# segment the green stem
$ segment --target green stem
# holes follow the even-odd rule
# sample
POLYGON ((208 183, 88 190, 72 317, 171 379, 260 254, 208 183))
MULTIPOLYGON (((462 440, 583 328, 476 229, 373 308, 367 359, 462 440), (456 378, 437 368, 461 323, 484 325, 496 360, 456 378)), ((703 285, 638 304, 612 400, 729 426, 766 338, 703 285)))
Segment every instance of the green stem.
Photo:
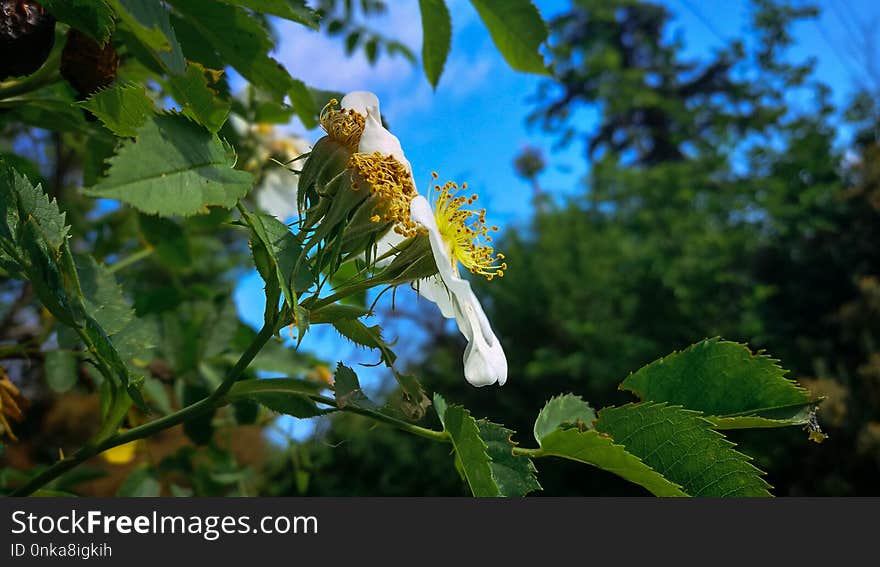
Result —
POLYGON ((22 79, 4 83, 0 83, 0 100, 6 99, 37 90, 41 88, 63 80, 59 72, 61 49, 55 49, 45 63, 36 71, 30 75, 22 79))
POLYGON ((152 255, 155 250, 153 247, 149 247, 140 250, 112 264, 107 268, 110 273, 115 273, 152 255))
POLYGON ((319 395, 306 394, 312 399, 317 402, 333 406, 340 410, 365 416, 370 418, 387 424, 421 437, 432 440, 447 443, 452 442, 447 432, 424 428, 416 425, 370 409, 356 406, 348 406, 340 407, 335 399, 319 395))
POLYGON ((264 326, 247 349, 228 373, 221 385, 209 396, 176 412, 121 433, 116 434, 96 443, 84 446, 72 456, 57 462, 32 479, 26 484, 12 492, 11 496, 26 496, 31 494, 93 456, 114 447, 149 436, 184 422, 196 416, 216 408, 224 401, 223 397, 274 333, 273 328, 264 326))
POLYGON ((515 455, 520 456, 526 456, 532 458, 539 458, 545 456, 543 450, 539 448, 529 448, 513 447, 511 452, 515 455))

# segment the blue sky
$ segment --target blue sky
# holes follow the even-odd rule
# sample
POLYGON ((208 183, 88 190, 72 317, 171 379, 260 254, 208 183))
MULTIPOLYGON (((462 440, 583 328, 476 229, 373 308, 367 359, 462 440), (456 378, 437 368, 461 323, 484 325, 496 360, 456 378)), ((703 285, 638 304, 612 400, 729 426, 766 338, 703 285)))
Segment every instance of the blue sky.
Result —
MULTIPOLYGON (((526 222, 530 216, 530 188, 513 173, 512 161, 526 144, 542 149, 549 164, 541 185, 559 198, 583 191, 579 183, 586 171, 578 143, 562 149, 554 148, 555 136, 525 125, 525 118, 533 108, 533 97, 544 78, 513 72, 495 49, 475 10, 467 0, 448 0, 453 20, 453 47, 444 74, 436 91, 427 82, 419 65, 414 66, 402 57, 383 57, 372 67, 361 53, 348 58, 340 38, 331 38, 287 22, 279 22, 280 43, 275 56, 298 78, 315 87, 343 91, 372 90, 380 97, 383 113, 411 161, 418 184, 427 184, 431 171, 438 171, 442 179, 465 181, 481 196, 480 202, 488 209, 490 222, 504 226, 526 222)), ((818 78, 833 86, 837 103, 842 103, 861 74, 852 58, 852 50, 859 50, 853 28, 880 24, 880 3, 875 0, 822 0, 823 15, 819 21, 801 24, 794 30, 798 46, 789 54, 793 59, 816 58, 818 78)), ((672 33, 682 34, 688 54, 697 58, 710 53, 727 39, 741 34, 749 25, 749 3, 745 0, 668 0, 664 3, 675 16, 672 33)), ((417 0, 392 0, 388 14, 370 24, 410 46, 416 54, 420 52, 421 26, 417 0)), ((348 346, 328 330, 310 334, 302 345, 330 361, 374 362, 377 357, 348 346)), ((255 273, 242 279, 236 296, 243 319, 259 326, 262 316, 262 285, 255 273)), ((359 370, 367 389, 381 389, 385 372, 381 369, 359 370)), ((535 1, 546 20, 568 7, 566 0, 535 1)), ((314 425, 289 419, 281 424, 298 438, 311 432, 314 425)), ((317 131, 307 132, 296 122, 288 128, 314 142, 322 134, 317 131)), ((396 301, 415 301, 411 293, 399 293, 396 301)), ((590 113, 581 113, 582 128, 590 127, 590 113)))

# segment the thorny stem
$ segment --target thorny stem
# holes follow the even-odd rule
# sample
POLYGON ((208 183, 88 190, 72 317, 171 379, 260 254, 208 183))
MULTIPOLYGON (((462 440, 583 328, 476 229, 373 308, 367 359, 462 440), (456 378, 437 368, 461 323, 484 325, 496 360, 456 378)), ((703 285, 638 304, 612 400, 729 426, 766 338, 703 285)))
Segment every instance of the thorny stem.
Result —
POLYGON ((357 414, 382 422, 421 437, 432 440, 447 443, 452 442, 447 432, 424 428, 416 425, 370 409, 356 406, 340 406, 336 400, 324 396, 307 394, 310 398, 317 402, 333 406, 339 410, 357 414))
POLYGON ((114 447, 149 436, 184 422, 196 416, 220 406, 227 392, 274 333, 272 326, 264 326, 247 349, 228 373, 218 388, 209 396, 171 414, 121 433, 118 433, 96 443, 84 446, 73 455, 57 462, 11 493, 12 496, 26 496, 31 494, 68 471, 74 468, 89 458, 114 447))

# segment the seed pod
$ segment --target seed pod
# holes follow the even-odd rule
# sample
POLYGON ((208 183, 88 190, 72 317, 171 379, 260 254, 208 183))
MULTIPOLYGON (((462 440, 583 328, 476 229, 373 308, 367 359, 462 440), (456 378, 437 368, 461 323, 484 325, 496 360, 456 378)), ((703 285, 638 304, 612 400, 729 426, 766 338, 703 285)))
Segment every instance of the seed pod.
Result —
POLYGON ((86 98, 94 92, 111 84, 117 76, 119 57, 113 45, 110 41, 102 47, 93 39, 87 35, 71 27, 67 35, 67 40, 62 53, 61 66, 60 70, 61 74, 77 92, 80 99, 86 98))
POLYGON ((46 60, 54 44, 55 30, 55 19, 39 3, 29 0, 0 0, 0 81, 10 77, 28 75, 39 69, 46 60))

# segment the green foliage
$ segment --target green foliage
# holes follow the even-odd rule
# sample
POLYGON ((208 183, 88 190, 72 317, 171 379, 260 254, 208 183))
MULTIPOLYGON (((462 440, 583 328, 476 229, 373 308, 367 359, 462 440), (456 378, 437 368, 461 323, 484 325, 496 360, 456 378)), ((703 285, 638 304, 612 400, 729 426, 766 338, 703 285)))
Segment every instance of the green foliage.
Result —
POLYGON ((539 48, 547 40, 548 32, 546 26, 534 4, 529 0, 470 0, 490 33, 495 45, 513 69, 536 74, 547 74, 548 72, 539 48))
POLYGON ((521 497, 531 492, 542 490, 537 478, 537 470, 529 457, 515 455, 512 450, 515 444, 512 440, 514 432, 500 425, 484 420, 478 420, 477 424, 480 437, 486 445, 486 453, 490 459, 490 467, 493 479, 497 485, 500 494, 509 497, 521 497))
POLYGON ((718 497, 769 496, 769 486, 761 477, 761 472, 751 464, 749 458, 733 449, 734 444, 712 429, 712 424, 697 412, 663 404, 648 404, 644 403, 600 410, 596 431, 609 435, 629 452, 635 455, 663 476, 680 485, 685 492, 693 496, 711 496, 718 497))
POLYGON ((625 447, 615 443, 612 438, 595 430, 585 431, 574 429, 559 429, 545 436, 541 441, 542 453, 549 456, 555 456, 592 465, 617 475, 646 489, 656 496, 687 496, 680 486, 657 472, 635 455, 627 451, 625 447))
POLYGON ((540 412, 535 422, 534 429, 534 437, 540 444, 544 437, 562 427, 573 427, 579 430, 592 429, 596 416, 595 411, 577 395, 567 394, 551 398, 540 412))
POLYGON ((156 111, 154 104, 147 95, 143 86, 131 83, 121 83, 99 91, 80 104, 84 108, 89 111, 95 116, 110 130, 119 137, 135 137, 137 132, 150 116, 154 115, 156 111))
POLYGON ((173 29, 170 23, 168 12, 164 5, 157 0, 110 0, 119 19, 134 35, 144 48, 169 72, 179 75, 185 72, 185 60, 173 29))
POLYGON ((236 383, 229 392, 228 397, 231 401, 245 399, 257 402, 273 411, 301 418, 307 418, 321 415, 327 412, 318 407, 308 394, 317 394, 322 388, 320 384, 294 379, 287 379, 280 378, 274 379, 248 380, 236 383))
POLYGON ((448 434, 455 450, 456 465, 475 497, 492 497, 501 495, 500 489, 494 477, 490 464, 491 460, 487 452, 488 447, 480 436, 480 431, 476 421, 464 407, 456 405, 449 406, 438 393, 434 396, 434 406, 445 430, 448 434))
POLYGON ((436 87, 442 74, 451 45, 451 37, 452 27, 451 18, 445 0, 419 0, 423 34, 422 61, 425 73, 432 86, 436 87))
POLYGON ((809 408, 816 405, 806 390, 784 376, 786 372, 769 356, 751 353, 745 345, 712 339, 696 344, 681 352, 672 354, 644 367, 631 375, 621 384, 621 388, 631 391, 645 401, 666 402, 702 412, 712 421, 724 428, 763 427, 776 427, 790 425, 803 425, 809 422, 809 408))
POLYGON ((541 490, 535 474, 536 470, 529 457, 513 455, 511 437, 513 432, 500 425, 483 420, 476 421, 467 410, 457 405, 448 405, 439 393, 434 395, 434 407, 445 431, 449 436, 455 451, 455 464, 475 497, 522 496, 533 490, 541 490))
POLYGON ((106 0, 45 0, 41 3, 58 19, 87 34, 100 44, 106 43, 114 29, 114 13, 106 0))
POLYGON ((277 97, 282 98, 289 92, 292 86, 292 79, 283 66, 268 55, 273 45, 267 31, 243 9, 232 5, 215 2, 208 3, 195 0, 174 0, 170 2, 182 13, 195 28, 204 42, 211 46, 225 62, 233 67, 253 84, 270 92, 277 97))
POLYGON ((318 14, 306 5, 305 0, 220 0, 228 4, 241 6, 255 11, 260 13, 273 15, 293 21, 304 25, 315 30, 319 29, 318 14))
POLYGON ((169 85, 171 93, 180 104, 183 113, 206 128, 211 132, 216 134, 226 121, 232 102, 219 99, 217 93, 208 85, 208 72, 200 65, 196 63, 189 63, 185 75, 171 77, 169 85))
POLYGON ((231 207, 250 190, 253 182, 252 174, 233 169, 234 159, 229 148, 224 146, 218 138, 182 116, 176 115, 159 115, 151 118, 140 128, 135 141, 123 143, 110 161, 109 175, 93 187, 86 190, 87 194, 95 197, 114 198, 129 204, 144 212, 164 216, 202 214, 207 213, 209 206, 231 207))
POLYGON ((362 390, 357 376, 353 370, 339 362, 334 375, 334 389, 337 405, 341 408, 348 406, 375 407, 375 404, 366 396, 362 390))

